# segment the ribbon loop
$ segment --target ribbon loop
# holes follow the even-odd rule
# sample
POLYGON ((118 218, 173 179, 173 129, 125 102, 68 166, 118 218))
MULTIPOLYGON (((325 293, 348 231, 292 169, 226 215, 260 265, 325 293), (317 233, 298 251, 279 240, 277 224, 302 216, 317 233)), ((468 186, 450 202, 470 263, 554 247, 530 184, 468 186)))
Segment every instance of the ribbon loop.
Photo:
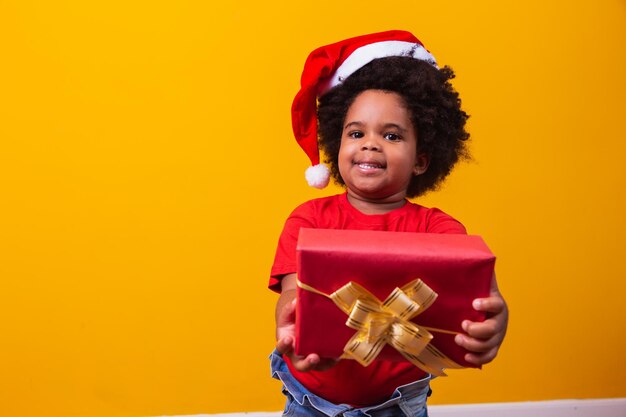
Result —
POLYGON ((369 301, 374 304, 378 304, 380 303, 378 299, 363 287, 353 282, 349 282, 338 290, 331 294, 330 297, 337 306, 349 315, 358 300, 364 301, 369 301))
POLYGON ((408 296, 405 292, 398 288, 397 287, 382 304, 382 306, 385 310, 389 310, 395 316, 403 320, 407 320, 411 318, 420 311, 420 305, 408 296))

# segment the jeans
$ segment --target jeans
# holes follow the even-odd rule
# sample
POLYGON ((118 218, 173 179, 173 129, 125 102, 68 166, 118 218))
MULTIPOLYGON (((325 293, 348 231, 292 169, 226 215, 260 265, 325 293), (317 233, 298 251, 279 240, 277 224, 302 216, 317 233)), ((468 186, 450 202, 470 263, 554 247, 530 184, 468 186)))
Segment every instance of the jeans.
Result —
POLYGON ((381 404, 359 408, 355 408, 346 404, 335 404, 327 401, 309 391, 296 380, 291 374, 281 355, 275 350, 270 356, 272 377, 280 380, 283 384, 283 392, 287 398, 286 404, 283 416, 308 417, 427 417, 426 399, 430 394, 429 382, 431 378, 430 375, 420 380, 397 388, 389 399, 381 404))

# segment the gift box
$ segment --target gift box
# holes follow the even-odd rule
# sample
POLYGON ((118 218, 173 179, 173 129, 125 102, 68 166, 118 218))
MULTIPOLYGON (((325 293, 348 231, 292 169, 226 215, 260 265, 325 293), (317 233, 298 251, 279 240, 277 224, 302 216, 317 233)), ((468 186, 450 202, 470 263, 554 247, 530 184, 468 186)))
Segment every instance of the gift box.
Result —
MULTIPOLYGON (((435 361, 434 368, 467 367, 475 366, 463 360, 467 351, 454 342, 455 335, 463 332, 461 325, 463 320, 484 321, 485 313, 474 310, 471 302, 476 298, 488 296, 495 262, 495 257, 480 237, 463 235, 350 230, 307 229, 301 228, 297 245, 298 279, 296 321, 296 354, 318 353, 321 357, 352 357, 346 349, 354 340, 379 346, 373 354, 378 359, 399 361, 409 360, 421 368, 435 374, 442 374, 422 364, 424 358, 435 361), (398 290, 405 286, 401 299, 413 298, 413 312, 404 318, 401 309, 392 311, 398 290), (407 342, 427 346, 416 358, 415 349, 407 354, 401 348, 407 342), (403 339, 392 346, 388 340, 395 338, 398 332, 404 332, 403 339), (363 324, 365 315, 369 317, 369 324, 363 324)), ((374 359, 353 358, 366 365, 374 359)))

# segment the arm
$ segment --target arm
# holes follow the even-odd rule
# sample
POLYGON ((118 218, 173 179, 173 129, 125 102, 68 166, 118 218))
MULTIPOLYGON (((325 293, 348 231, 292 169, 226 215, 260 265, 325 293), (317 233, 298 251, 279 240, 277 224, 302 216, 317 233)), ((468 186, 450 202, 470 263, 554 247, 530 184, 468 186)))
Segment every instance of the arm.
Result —
POLYGON ((293 366, 299 371, 322 370, 332 367, 337 361, 333 359, 323 359, 314 353, 305 356, 307 357, 295 355, 294 351, 295 345, 295 319, 296 297, 296 274, 288 274, 283 277, 281 281, 281 293, 276 306, 276 337, 277 341, 276 346, 277 351, 290 359, 293 366))
POLYGON ((455 339, 456 343, 471 352, 465 355, 465 360, 476 365, 482 365, 491 362, 496 356, 505 336, 508 323, 508 308, 505 301, 499 291, 496 279, 495 272, 492 279, 489 297, 476 299, 472 302, 475 310, 487 312, 487 319, 483 322, 472 322, 468 320, 463 321, 462 326, 467 335, 457 335, 455 339))

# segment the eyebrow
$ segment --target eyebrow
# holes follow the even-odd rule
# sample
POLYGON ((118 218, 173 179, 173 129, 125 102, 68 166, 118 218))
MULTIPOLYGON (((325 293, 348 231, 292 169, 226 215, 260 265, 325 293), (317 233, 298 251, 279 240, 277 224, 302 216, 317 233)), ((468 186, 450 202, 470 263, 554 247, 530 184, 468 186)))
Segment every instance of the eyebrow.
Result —
POLYGON ((359 121, 354 121, 349 123, 344 126, 344 129, 348 129, 350 127, 354 127, 352 126, 359 127, 363 126, 363 123, 359 121))
MULTIPOLYGON (((387 123, 383 125, 384 130, 385 129, 394 128, 398 130, 402 133, 408 132, 406 131, 409 130, 397 124, 393 123, 387 123)), ((366 124, 360 121, 354 121, 345 125, 343 129, 347 129, 351 127, 359 127, 359 128, 365 125, 366 124)))

